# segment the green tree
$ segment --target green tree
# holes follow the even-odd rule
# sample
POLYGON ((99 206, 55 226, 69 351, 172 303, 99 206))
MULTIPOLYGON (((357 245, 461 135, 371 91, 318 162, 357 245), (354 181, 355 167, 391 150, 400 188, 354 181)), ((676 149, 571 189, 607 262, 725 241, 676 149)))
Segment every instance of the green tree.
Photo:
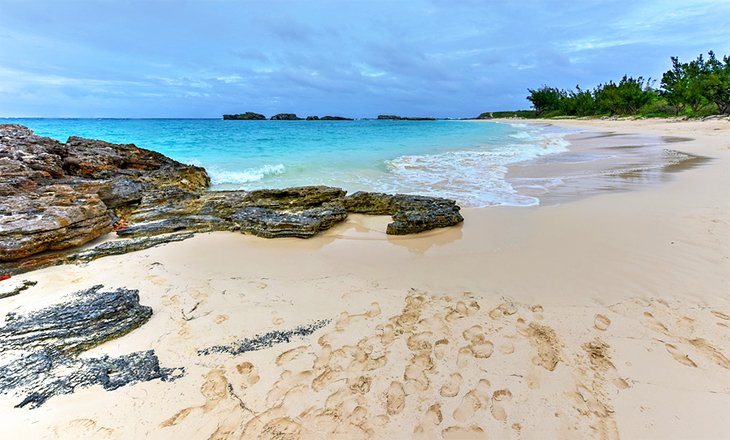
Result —
POLYGON ((532 106, 539 115, 549 111, 559 110, 561 101, 565 96, 565 92, 545 85, 536 90, 528 89, 530 94, 527 98, 532 104, 532 106))
POLYGON ((684 65, 680 63, 678 57, 671 57, 672 65, 672 69, 662 74, 661 85, 662 90, 661 94, 665 99, 669 105, 673 107, 676 115, 682 112, 687 104, 686 97, 688 85, 688 81, 684 65))
POLYGON ((596 106, 599 111, 607 112, 612 115, 619 114, 633 114, 637 113, 639 109, 650 102, 655 93, 650 90, 648 82, 646 84, 642 76, 635 78, 625 75, 617 84, 612 81, 598 86, 594 91, 596 106))
POLYGON ((718 106, 718 111, 722 114, 730 114, 730 58, 726 54, 721 61, 717 59, 713 51, 708 52, 709 58, 705 66, 705 72, 703 84, 703 95, 710 101, 714 102, 718 106))
POLYGON ((574 116, 590 116, 596 114, 596 106, 595 99, 592 92, 589 90, 584 90, 577 84, 575 90, 568 91, 560 102, 560 111, 564 114, 574 116))

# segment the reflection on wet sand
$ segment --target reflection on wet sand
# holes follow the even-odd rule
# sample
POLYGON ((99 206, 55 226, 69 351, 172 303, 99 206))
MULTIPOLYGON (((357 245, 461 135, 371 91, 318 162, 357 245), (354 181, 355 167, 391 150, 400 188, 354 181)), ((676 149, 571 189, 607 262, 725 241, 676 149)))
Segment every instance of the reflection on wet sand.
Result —
POLYGON ((571 142, 570 151, 540 158, 535 161, 519 163, 510 167, 507 179, 520 194, 539 198, 542 205, 551 205, 568 202, 594 194, 611 191, 623 191, 636 189, 642 186, 663 183, 671 179, 670 174, 701 166, 707 162, 709 158, 685 153, 674 149, 668 149, 666 144, 688 142, 690 138, 674 136, 652 136, 608 132, 606 133, 579 133, 568 138, 571 142))

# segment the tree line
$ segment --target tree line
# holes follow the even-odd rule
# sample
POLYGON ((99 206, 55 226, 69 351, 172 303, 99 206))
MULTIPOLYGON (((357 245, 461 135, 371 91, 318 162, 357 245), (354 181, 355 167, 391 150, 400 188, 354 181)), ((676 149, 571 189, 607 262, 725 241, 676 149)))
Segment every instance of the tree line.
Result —
POLYGON ((561 116, 635 115, 650 116, 668 116, 672 115, 705 116, 713 114, 730 114, 730 56, 724 56, 721 60, 710 50, 706 59, 701 55, 691 62, 680 62, 679 57, 671 57, 672 68, 663 74, 658 89, 653 87, 656 81, 642 77, 634 78, 626 75, 617 82, 611 81, 601 84, 590 90, 576 86, 575 90, 564 90, 545 85, 537 89, 528 89, 529 94, 527 98, 539 117, 561 116))

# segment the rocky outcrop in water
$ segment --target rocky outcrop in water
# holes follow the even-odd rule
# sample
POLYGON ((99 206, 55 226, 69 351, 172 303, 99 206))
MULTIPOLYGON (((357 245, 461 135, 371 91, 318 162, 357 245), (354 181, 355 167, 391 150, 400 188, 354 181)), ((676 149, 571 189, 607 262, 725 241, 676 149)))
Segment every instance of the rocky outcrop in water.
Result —
POLYGON ((224 120, 265 120, 266 118, 264 115, 252 112, 248 112, 241 114, 224 114, 223 117, 224 120))
POLYGON ((455 202, 443 199, 417 196, 357 193, 347 198, 343 189, 321 186, 249 191, 206 191, 211 181, 203 168, 182 164, 155 152, 127 144, 113 144, 102 141, 72 137, 65 143, 33 134, 28 128, 16 125, 0 125, 0 274, 18 273, 54 264, 82 261, 149 247, 186 238, 193 232, 236 231, 269 238, 284 237, 309 238, 344 220, 350 212, 393 216, 394 221, 386 228, 388 234, 408 234, 456 224, 463 220, 455 202), (76 248, 113 230, 127 241, 113 240, 82 251, 76 248))
POLYGON ((271 120, 302 120, 302 118, 299 118, 296 114, 286 113, 282 113, 274 115, 269 119, 271 120))
POLYGON ((395 115, 378 115, 377 118, 379 120, 397 120, 420 121, 431 121, 436 120, 436 118, 428 117, 406 117, 395 115))
POLYGON ((71 299, 23 316, 10 313, 5 316, 5 323, 0 330, 0 393, 14 393, 24 396, 18 407, 29 406, 33 408, 41 405, 52 396, 70 393, 77 389, 99 384, 109 391, 131 383, 156 379, 171 380, 183 374, 184 370, 175 368, 161 368, 154 351, 141 351, 118 357, 79 358, 79 354, 112 339, 117 338, 137 328, 149 320, 152 314, 152 309, 139 303, 138 291, 125 289, 102 291, 102 286, 95 286, 89 289, 73 294, 71 299))

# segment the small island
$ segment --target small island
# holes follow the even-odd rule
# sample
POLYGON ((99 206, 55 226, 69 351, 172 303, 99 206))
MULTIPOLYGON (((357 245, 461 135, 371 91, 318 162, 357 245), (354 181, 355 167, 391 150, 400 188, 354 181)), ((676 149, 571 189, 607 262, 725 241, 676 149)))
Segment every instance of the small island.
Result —
POLYGON ((258 113, 251 112, 247 112, 242 114, 224 114, 223 117, 224 120, 264 120, 267 118, 263 115, 258 113))
POLYGON ((436 118, 430 117, 405 117, 394 115, 378 115, 377 118, 379 120, 399 120, 422 121, 431 121, 436 120, 436 118))

